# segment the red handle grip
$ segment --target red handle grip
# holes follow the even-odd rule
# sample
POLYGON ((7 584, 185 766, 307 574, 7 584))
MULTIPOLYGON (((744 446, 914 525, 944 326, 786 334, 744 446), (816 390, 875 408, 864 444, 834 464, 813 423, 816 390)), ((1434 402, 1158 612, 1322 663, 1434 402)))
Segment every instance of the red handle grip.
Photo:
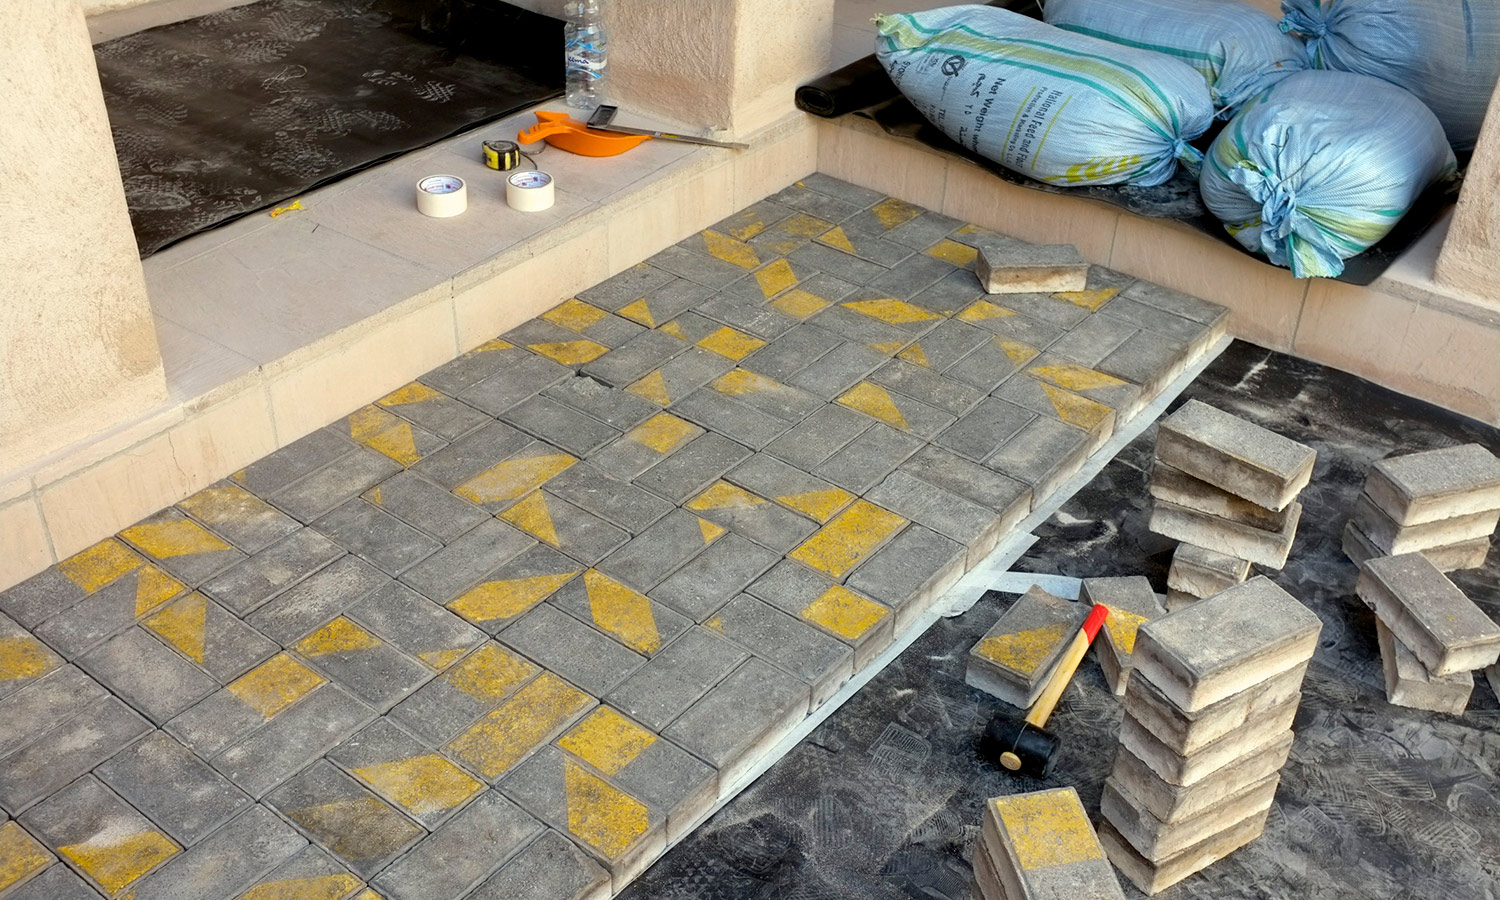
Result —
POLYGON ((1109 614, 1109 609, 1104 605, 1096 604, 1083 624, 1081 630, 1086 636, 1089 643, 1093 641, 1109 614))

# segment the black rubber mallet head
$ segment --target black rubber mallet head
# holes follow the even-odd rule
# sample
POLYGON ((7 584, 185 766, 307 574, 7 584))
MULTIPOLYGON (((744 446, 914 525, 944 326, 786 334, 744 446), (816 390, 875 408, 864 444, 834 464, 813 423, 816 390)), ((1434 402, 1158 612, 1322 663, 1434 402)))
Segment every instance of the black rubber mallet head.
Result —
POLYGON ((1056 736, 1044 730, 1044 726, 1109 613, 1108 607, 1095 605, 1056 667, 1041 695, 1024 719, 998 713, 987 726, 980 743, 981 754, 1003 768, 1021 775, 1040 779, 1050 775, 1061 742, 1056 736))

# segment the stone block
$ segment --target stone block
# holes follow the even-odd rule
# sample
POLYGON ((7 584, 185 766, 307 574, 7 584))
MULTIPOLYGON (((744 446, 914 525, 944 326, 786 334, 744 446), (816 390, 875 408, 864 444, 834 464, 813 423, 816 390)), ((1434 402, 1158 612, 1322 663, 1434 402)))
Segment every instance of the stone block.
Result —
MULTIPOLYGON (((553 385, 573 376, 573 369, 539 355, 529 354, 508 367, 473 384, 457 395, 459 400, 496 418, 512 407, 553 385)), ((633 342, 628 342, 623 348, 606 352, 601 359, 626 352, 633 342)), ((591 366, 598 365, 601 360, 596 360, 591 366)))
POLYGON ((251 799, 164 732, 157 731, 117 754, 96 770, 94 774, 183 846, 191 846, 252 803, 251 799))
POLYGON ((1117 420, 1116 411, 1108 405, 1072 391, 1061 388, 1021 372, 1005 380, 994 392, 994 396, 1085 432, 1089 437, 1080 456, 1087 456, 1105 444, 1114 432, 1117 420))
POLYGON ((281 865, 258 879, 245 895, 250 897, 267 896, 275 897, 279 894, 295 895, 299 891, 314 897, 342 897, 341 892, 350 892, 349 896, 362 885, 361 879, 350 872, 327 853, 317 846, 309 845, 281 865))
POLYGON ((856 499, 855 495, 766 453, 753 456, 727 474, 726 479, 731 482, 822 524, 826 522, 856 499))
POLYGON ((645 662, 644 657, 548 604, 542 604, 531 610, 503 632, 499 638, 507 645, 573 682, 595 696, 603 695, 619 684, 645 662))
POLYGON ((1190 786, 1229 762, 1274 743, 1279 734, 1291 728, 1301 696, 1294 696, 1248 719, 1240 728, 1199 746, 1189 755, 1182 755, 1178 749, 1159 740, 1127 711, 1121 726, 1120 743, 1148 765, 1167 783, 1180 786, 1190 786))
POLYGON ((1225 736, 1241 732, 1248 721, 1260 718, 1270 711, 1298 699, 1308 663, 1304 662, 1282 673, 1192 713, 1185 713, 1177 707, 1146 677, 1133 678, 1128 684, 1123 705, 1126 712, 1159 742, 1175 754, 1192 755, 1225 736))
POLYGON ((706 628, 694 627, 680 636, 605 698, 609 702, 655 731, 660 732, 750 656, 747 651, 706 628))
POLYGON ((298 523, 278 511, 235 483, 224 480, 179 502, 178 507, 247 553, 255 553, 297 529, 298 523))
POLYGON ((674 503, 681 504, 753 453, 750 449, 720 434, 708 433, 700 436, 633 479, 633 484, 674 503))
POLYGON ((460 484, 454 489, 454 493, 492 513, 499 513, 578 462, 576 457, 541 441, 533 441, 512 455, 460 484))
POLYGON ((790 383, 816 397, 830 401, 851 389, 863 379, 887 361, 887 356, 862 343, 845 341, 839 343, 800 370, 789 379, 790 383))
POLYGON ((853 651, 842 642, 748 594, 742 594, 724 606, 704 623, 704 627, 721 635, 753 654, 765 659, 810 685, 811 708, 816 708, 833 695, 853 674, 853 651))
POLYGON ((364 493, 363 498, 378 507, 441 541, 453 540, 489 517, 487 513, 412 471, 397 474, 364 493))
POLYGON ((495 466, 532 443, 530 436, 502 422, 494 421, 460 438, 441 450, 421 460, 411 469, 448 490, 452 490, 495 466))
POLYGON ((759 298, 752 300, 726 292, 721 292, 710 297, 695 308, 695 312, 724 324, 737 331, 767 342, 774 340, 796 325, 797 319, 782 313, 775 307, 762 304, 759 298))
POLYGON ((120 537, 151 560, 160 568, 190 586, 196 586, 226 568, 246 558, 245 554, 223 539, 177 510, 169 508, 121 531, 120 537))
POLYGON ((1500 659, 1500 627, 1420 553, 1370 560, 1362 565, 1355 591, 1402 644, 1409 648, 1433 675, 1442 676, 1488 667, 1500 659))
POLYGON ((611 894, 610 875, 571 841, 555 830, 547 830, 504 865, 467 896, 472 900, 608 900, 611 894))
POLYGON ((1090 605, 1103 604, 1111 611, 1095 644, 1095 651, 1109 687, 1116 696, 1124 696, 1133 667, 1133 655, 1137 632, 1142 625, 1166 613, 1148 579, 1142 576, 1084 579, 1080 589, 1080 601, 1090 605))
POLYGON ((893 428, 930 440, 956 421, 955 416, 897 392, 893 392, 867 379, 859 383, 838 397, 837 402, 846 407, 869 416, 893 428))
POLYGON ((1251 563, 1247 560, 1189 543, 1180 543, 1174 552, 1167 582, 1169 589, 1189 595, 1196 600, 1213 596, 1242 582, 1248 577, 1251 563))
POLYGON ((133 886, 129 896, 135 900, 201 900, 205 897, 237 896, 263 875, 291 859, 307 846, 307 840, 267 808, 256 804, 193 847, 177 855, 165 865, 133 886))
POLYGON ((1135 658, 1136 670, 1146 676, 1178 708, 1190 714, 1311 659, 1322 627, 1321 619, 1263 575, 1241 585, 1143 626, 1138 633, 1135 658))
POLYGON ((1287 761, 1294 738, 1292 731, 1284 731, 1272 742, 1227 764, 1190 786, 1173 785, 1160 778, 1150 767, 1123 746, 1118 749, 1112 777, 1123 786, 1154 816, 1164 822, 1174 824, 1208 810, 1260 780, 1279 772, 1287 761))
POLYGON ((980 243, 975 271, 984 290, 990 294, 1047 293, 1084 290, 1087 286, 1088 264, 1076 247, 1069 245, 1042 245, 1018 243, 1001 247, 986 243, 980 243))
POLYGON ((1101 815, 1141 857, 1154 862, 1166 860, 1200 842, 1207 836, 1223 832, 1248 817, 1265 813, 1273 802, 1281 778, 1279 773, 1266 777, 1197 815, 1169 825, 1156 818, 1113 778, 1106 780, 1101 800, 1101 815))
POLYGON ((116 694, 140 710, 159 725, 191 706, 219 687, 213 679, 138 628, 133 628, 79 658, 78 664, 116 694))
POLYGON ((765 452, 804 471, 812 471, 872 426, 867 418, 841 406, 829 405, 817 411, 767 446, 765 452))
POLYGON ((426 834, 425 830, 325 760, 319 760, 268 795, 265 802, 293 823, 362 878, 370 878, 426 834))
POLYGON ((598 565, 600 571, 640 591, 648 592, 715 541, 727 534, 726 528, 680 509, 674 511, 645 530, 598 565))
POLYGON ((1271 532, 1233 522, 1161 501, 1154 504, 1148 526, 1150 531, 1178 541, 1212 549, 1274 569, 1282 569, 1290 552, 1302 511, 1301 503, 1292 502, 1288 523, 1281 531, 1271 532))
POLYGON ((1055 596, 1034 585, 1008 609, 969 652, 965 682, 1021 709, 1029 708, 1043 689, 1048 675, 1088 614, 1088 606, 1055 596))
MULTIPOLYGON (((1093 366, 1097 370, 1140 385, 1145 398, 1157 396, 1186 369, 1187 364, 1196 357, 1195 344, 1206 350, 1209 342, 1201 339, 1193 344, 1145 330, 1134 333, 1112 352, 1093 366)), ((1110 319, 1106 315, 1098 319, 1110 319)), ((1218 330, 1222 334, 1222 325, 1218 330)))
POLYGON ((907 519, 865 500, 859 500, 833 518, 786 556, 841 582, 859 565, 908 524, 907 519))
MULTIPOLYGON (((991 392, 1039 355, 1038 348, 1029 343, 993 335, 989 340, 981 343, 972 351, 946 369, 943 374, 947 378, 957 380, 985 392, 991 392)), ((1029 408, 1033 407, 1006 394, 997 394, 1012 402, 1029 408)), ((915 354, 907 353, 907 359, 915 354)))
POLYGON ((1487 449, 1476 443, 1388 458, 1374 463, 1367 476, 1365 492, 1386 515, 1403 526, 1426 524, 1453 517, 1500 509, 1500 461, 1487 449))
POLYGON ((391 900, 442 900, 463 895, 468 889, 487 877, 531 840, 545 831, 541 824, 496 790, 489 790, 480 796, 374 878, 372 883, 379 896, 391 900))
MULTIPOLYGON (((653 330, 643 332, 625 343, 583 366, 581 372, 612 387, 623 388, 648 374, 687 349, 688 345, 665 333, 653 330)), ((537 388, 538 390, 562 379, 557 377, 547 384, 537 388)), ((466 395, 459 398, 472 401, 466 395)), ((474 403, 489 412, 485 406, 474 403)))
POLYGON ((728 600, 742 591, 744 587, 777 562, 782 556, 735 534, 729 534, 716 541, 651 591, 651 597, 699 623, 703 622, 728 600))
POLYGON ((658 406, 650 401, 633 393, 609 387, 585 376, 576 376, 544 390, 543 396, 560 402, 601 422, 618 431, 629 430, 659 412, 658 406))
POLYGON ((428 830, 434 830, 456 810, 486 787, 483 783, 462 770, 442 755, 429 751, 422 742, 408 734, 386 717, 376 721, 329 753, 328 758, 391 804, 405 812, 428 830))
POLYGON ((80 877, 64 865, 53 865, 25 881, 14 884, 6 900, 98 900, 99 895, 80 877))
POLYGON ((590 569, 580 578, 573 579, 549 597, 547 602, 615 639, 629 649, 646 656, 652 656, 693 625, 693 621, 596 570, 590 569))
POLYGON ((390 575, 396 576, 443 546, 440 542, 363 499, 354 498, 313 522, 310 526, 331 540, 390 575))
POLYGON ((348 617, 366 627, 402 652, 416 658, 434 670, 444 670, 484 640, 484 634, 441 606, 430 601, 400 583, 390 582, 347 610, 348 617))
POLYGON ((900 466, 900 470, 998 513, 1003 522, 1002 530, 1008 530, 1031 510, 1032 493, 1027 484, 928 444, 900 466))
MULTIPOLYGON (((1441 571, 1445 572, 1482 567, 1486 562, 1492 541, 1487 537, 1446 546, 1429 548, 1419 552, 1441 571)), ((1357 565, 1386 555, 1352 521, 1347 523, 1342 535, 1342 548, 1346 556, 1357 565)))
POLYGON ((447 744, 449 754, 488 781, 497 781, 593 708, 597 701, 550 672, 542 672, 447 744))
MULTIPOLYGON (((818 527, 818 523, 770 500, 721 479, 684 504, 684 508, 711 522, 781 553, 787 552, 802 541, 818 527)), ((846 504, 854 499, 852 495, 847 495, 846 504)))
POLYGON ((1124 896, 1075 789, 1068 787, 987 799, 981 829, 982 839, 975 855, 985 855, 1004 888, 1004 897, 1029 898, 1066 897, 1093 900, 1123 900, 1124 896))
POLYGON ((1291 506, 1279 511, 1273 511, 1185 473, 1157 459, 1154 464, 1151 475, 1150 492, 1154 499, 1198 512, 1270 532, 1279 532, 1286 527, 1291 517, 1291 506))
POLYGON ((972 567, 989 554, 1005 533, 1005 522, 993 511, 902 471, 896 471, 865 494, 868 500, 929 528, 964 545, 968 549, 967 564, 972 567))
POLYGON ((355 557, 346 555, 281 594, 246 617, 245 621, 263 634, 285 647, 294 643, 305 635, 338 615, 376 589, 388 583, 390 579, 370 565, 355 557))
POLYGON ((423 385, 428 385, 449 396, 456 396, 471 385, 527 358, 530 354, 507 341, 497 339, 492 340, 421 376, 419 380, 423 385))
POLYGON ((201 588, 203 592, 239 615, 247 614, 281 591, 286 589, 343 554, 341 548, 313 530, 302 529, 206 582, 201 588))
POLYGON ((463 403, 420 382, 414 381, 376 401, 378 405, 425 429, 451 441, 492 420, 489 416, 463 403))
MULTIPOLYGON (((843 342, 838 336, 810 324, 799 324, 776 339, 762 347, 739 364, 746 369, 790 385, 796 375, 843 342)), ((807 385, 798 385, 821 397, 821 392, 807 385)), ((843 384, 834 389, 835 394, 850 386, 843 384)), ((861 372, 854 380, 866 373, 861 372)))
MULTIPOLYGON (((867 491, 920 449, 926 445, 923 440, 880 423, 870 423, 866 420, 868 427, 809 471, 815 475, 857 494, 867 491)), ((768 452, 775 454, 774 448, 768 448, 768 452)))
POLYGON ((956 320, 971 324, 991 332, 995 335, 995 344, 999 346, 1015 346, 1017 350, 1025 348, 1027 352, 1014 354, 1013 364, 1023 364, 1060 338, 1077 321, 1061 326, 1019 311, 1021 295, 1005 298, 1005 306, 982 298, 970 304, 955 316, 956 320))
POLYGON ((542 671, 538 666, 492 642, 484 645, 455 664, 440 676, 430 681, 390 711, 389 717, 422 739, 429 748, 444 744, 477 719, 498 706, 542 671))
POLYGON ((1178 470, 1273 511, 1284 510, 1310 481, 1316 453, 1313 449, 1196 400, 1190 400, 1160 424, 1157 441, 1157 458, 1178 470))
POLYGON ((1169 588, 1165 597, 1165 605, 1168 612, 1174 612, 1202 599, 1192 594, 1175 589, 1169 588))
POLYGON ((351 451, 354 446, 334 428, 330 427, 315 431, 253 463, 231 476, 231 480, 263 498, 322 467, 351 451))
POLYGON ((456 539, 403 574, 401 580, 430 600, 446 604, 482 580, 489 574, 536 545, 536 541, 498 521, 490 519, 456 539))
POLYGON ((117 895, 181 852, 179 847, 149 821, 93 777, 85 777, 75 782, 26 813, 20 823, 52 850, 69 861, 97 888, 108 896, 117 895))
POLYGON ((204 759, 210 759, 225 748, 250 734, 327 682, 323 677, 289 655, 282 653, 262 664, 167 723, 163 728, 204 759))
POLYGON ((1205 838, 1172 856, 1153 862, 1140 855, 1106 819, 1099 828, 1099 839, 1111 863, 1133 884, 1148 896, 1154 896, 1191 875, 1209 866, 1255 840, 1263 833, 1269 812, 1269 808, 1244 819, 1225 830, 1205 838))
POLYGON ((588 458, 588 465, 610 477, 624 481, 632 479, 705 432, 701 428, 669 414, 660 413, 588 458))
POLYGON ((970 411, 964 414, 952 425, 936 438, 933 442, 976 462, 983 462, 1009 441, 1037 416, 1032 412, 995 397, 987 397, 970 411))
POLYGON ((807 684, 759 658, 749 658, 662 731, 662 735, 720 770, 721 795, 737 787, 744 774, 757 763, 764 752, 776 743, 808 714, 810 690, 807 684))
POLYGON ((635 486, 627 484, 610 477, 592 463, 586 462, 571 467, 548 482, 547 491, 624 529, 632 535, 637 534, 672 510, 671 504, 635 486))
POLYGON ((1461 672, 1445 676, 1433 676, 1415 655, 1395 637, 1384 623, 1377 619, 1376 625, 1388 701, 1394 705, 1461 716, 1467 707, 1474 683, 1472 672, 1461 672))
POLYGON ((355 447, 351 452, 320 469, 276 492, 268 495, 266 499, 301 522, 309 522, 402 470, 402 466, 385 455, 363 447, 355 447))
POLYGON ((545 490, 535 490, 504 511, 497 517, 532 537, 545 543, 586 564, 595 563, 629 540, 631 534, 545 490))
POLYGON ((373 717, 372 711, 336 685, 325 684, 238 743, 230 747, 212 760, 212 765, 247 793, 259 798, 347 737, 373 717))
POLYGON ((393 647, 342 614, 326 623, 290 647, 325 676, 374 709, 384 711, 407 696, 432 676, 432 670, 393 647))
POLYGON ((1361 493, 1351 515, 1351 523, 1385 555, 1397 555, 1479 540, 1488 541, 1500 523, 1500 509, 1454 516, 1427 523, 1405 526, 1401 526, 1382 511, 1367 494, 1361 493))
POLYGON ((142 617, 157 611, 188 589, 184 584, 150 564, 123 575, 33 628, 34 634, 65 657, 73 658, 132 625, 142 617))
POLYGON ((895 617, 891 609, 790 560, 784 560, 747 588, 748 593, 851 647, 854 653, 853 670, 860 671, 892 642, 895 617))
POLYGON ((480 582, 445 604, 447 608, 492 635, 496 634, 585 570, 585 566, 548 546, 536 543, 484 577, 480 582))
POLYGON ((64 723, 78 712, 107 695, 105 689, 77 668, 69 665, 52 671, 36 680, 26 688, 0 700, 0 758, 29 743, 51 729, 64 723))
POLYGON ((620 435, 620 431, 549 397, 537 395, 529 398, 511 407, 502 414, 501 420, 538 438, 578 456, 583 456, 602 446, 620 435))
POLYGON ((79 712, 0 760, 0 805, 13 814, 56 791, 91 770, 126 745, 150 731, 152 725, 118 698, 106 696, 83 707, 79 712))
POLYGON ((920 525, 910 525, 885 546, 878 550, 846 582, 849 587, 866 595, 895 610, 893 634, 904 634, 966 571, 967 550, 962 545, 920 525))
MULTIPOLYGON (((995 346, 993 335, 984 330, 953 319, 946 319, 897 355, 899 359, 925 368, 934 373, 945 373, 958 362, 985 344, 995 346)), ((939 302, 942 307, 949 307, 949 303, 938 301, 923 301, 925 297, 940 288, 947 279, 912 300, 916 304, 939 302)), ((954 305, 964 306, 972 299, 971 288, 964 289, 963 300, 954 305)))

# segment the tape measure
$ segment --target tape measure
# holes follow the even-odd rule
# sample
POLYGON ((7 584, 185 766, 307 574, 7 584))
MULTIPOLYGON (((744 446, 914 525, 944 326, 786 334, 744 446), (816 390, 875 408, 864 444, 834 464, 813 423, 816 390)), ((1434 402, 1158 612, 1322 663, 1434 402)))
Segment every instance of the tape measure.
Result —
POLYGON ((483 148, 484 160, 487 167, 500 171, 509 171, 519 165, 521 157, 518 145, 514 142, 501 140, 499 141, 483 141, 483 148))

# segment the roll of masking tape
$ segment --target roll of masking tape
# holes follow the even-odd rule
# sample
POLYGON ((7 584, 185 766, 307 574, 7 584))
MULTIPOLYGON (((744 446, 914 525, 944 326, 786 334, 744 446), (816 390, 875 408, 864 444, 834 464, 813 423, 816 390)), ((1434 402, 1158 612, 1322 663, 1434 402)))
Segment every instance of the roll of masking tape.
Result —
POLYGON ((425 216, 441 218, 456 216, 466 211, 467 205, 466 184, 460 177, 448 175, 433 175, 422 178, 417 184, 417 208, 425 216))
POLYGON ((552 175, 539 171, 516 172, 508 177, 506 195, 508 204, 517 211, 532 212, 545 210, 553 206, 555 199, 555 191, 552 175))

